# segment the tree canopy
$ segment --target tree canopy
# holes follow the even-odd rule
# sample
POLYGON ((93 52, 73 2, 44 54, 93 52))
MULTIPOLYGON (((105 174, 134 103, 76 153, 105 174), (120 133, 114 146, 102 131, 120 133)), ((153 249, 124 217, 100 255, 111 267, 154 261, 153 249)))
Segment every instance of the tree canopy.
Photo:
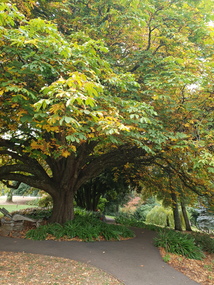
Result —
POLYGON ((73 199, 75 194, 83 184, 102 173, 105 169, 133 163, 143 166, 151 165, 158 159, 162 161, 171 160, 173 165, 182 165, 188 175, 197 171, 201 176, 202 182, 212 195, 214 166, 213 155, 213 55, 212 51, 213 37, 213 26, 209 24, 212 19, 212 0, 194 1, 166 1, 150 0, 146 1, 126 0, 92 0, 78 1, 74 0, 56 1, 11 0, 0 3, 1 42, 0 113, 0 180, 7 184, 11 181, 22 182, 45 191, 53 197, 53 213, 51 221, 62 223, 73 218, 73 199))

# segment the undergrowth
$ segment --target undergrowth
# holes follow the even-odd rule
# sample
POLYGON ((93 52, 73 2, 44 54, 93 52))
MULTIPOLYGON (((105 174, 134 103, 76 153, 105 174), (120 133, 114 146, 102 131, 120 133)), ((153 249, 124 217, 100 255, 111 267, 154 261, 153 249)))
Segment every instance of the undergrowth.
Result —
POLYGON ((161 230, 155 240, 155 246, 159 247, 163 247, 167 252, 173 253, 184 256, 190 259, 195 259, 200 260, 204 258, 204 254, 202 250, 199 246, 196 245, 194 238, 192 235, 174 231, 172 230, 161 230))
POLYGON ((193 233, 187 233, 177 232, 171 229, 165 228, 159 226, 147 224, 143 222, 139 221, 135 219, 130 215, 122 213, 116 217, 115 222, 129 226, 136 227, 145 228, 156 231, 158 233, 155 242, 156 246, 165 248, 166 251, 180 255, 186 256, 187 258, 194 259, 202 259, 204 256, 204 251, 210 254, 214 252, 214 239, 207 234, 197 233, 191 232, 193 233))
POLYGON ((134 237, 134 233, 129 229, 124 226, 112 224, 108 224, 103 222, 94 216, 89 214, 83 215, 77 215, 74 220, 66 222, 64 225, 57 224, 57 223, 53 224, 41 225, 37 229, 33 229, 29 230, 26 234, 26 238, 37 240, 45 240, 48 236, 52 236, 56 239, 65 238, 71 239, 74 238, 78 238, 84 241, 93 241, 102 239, 109 240, 119 240, 122 238, 129 238, 134 237))

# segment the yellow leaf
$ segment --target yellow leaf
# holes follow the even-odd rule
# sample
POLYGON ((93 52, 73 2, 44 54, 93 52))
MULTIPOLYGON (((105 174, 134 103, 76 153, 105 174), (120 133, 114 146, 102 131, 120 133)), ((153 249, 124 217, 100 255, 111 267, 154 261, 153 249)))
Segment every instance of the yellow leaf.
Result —
POLYGON ((94 133, 90 133, 89 135, 88 133, 88 138, 92 138, 95 137, 94 133))
POLYGON ((51 106, 50 111, 52 113, 57 113, 60 109, 61 111, 64 110, 64 105, 62 104, 55 104, 51 106))
POLYGON ((70 154, 70 152, 66 150, 63 150, 61 154, 63 157, 68 157, 70 154))
POLYGON ((38 149, 39 147, 38 143, 35 141, 34 140, 31 144, 32 149, 38 149))

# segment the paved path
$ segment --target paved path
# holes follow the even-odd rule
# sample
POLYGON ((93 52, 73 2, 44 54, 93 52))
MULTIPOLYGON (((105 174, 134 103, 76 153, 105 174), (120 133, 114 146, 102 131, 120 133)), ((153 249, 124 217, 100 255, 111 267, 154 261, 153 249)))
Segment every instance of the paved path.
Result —
POLYGON ((103 270, 117 278, 127 285, 194 285, 198 284, 174 269, 163 261, 159 253, 159 251, 153 244, 154 232, 144 229, 134 229, 136 234, 136 238, 125 241, 105 242, 107 241, 94 242, 84 243, 86 242, 68 241, 59 242, 50 240, 46 241, 37 241, 21 239, 17 239, 6 237, 0 237, 0 251, 24 252, 29 253, 34 253, 66 258, 90 264, 103 270))

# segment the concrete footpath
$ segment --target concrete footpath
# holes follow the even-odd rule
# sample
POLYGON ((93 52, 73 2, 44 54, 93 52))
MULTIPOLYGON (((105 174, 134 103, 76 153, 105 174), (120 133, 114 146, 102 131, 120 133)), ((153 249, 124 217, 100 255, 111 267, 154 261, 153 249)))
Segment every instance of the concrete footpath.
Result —
POLYGON ((109 241, 92 242, 62 241, 54 241, 50 240, 46 241, 37 241, 4 237, 0 237, 0 251, 22 252, 47 255, 66 258, 90 264, 112 275, 127 285, 195 285, 199 283, 193 281, 164 262, 161 257, 158 250, 153 244, 153 239, 155 236, 155 232, 145 229, 139 229, 135 228, 136 238, 124 241, 109 241))

